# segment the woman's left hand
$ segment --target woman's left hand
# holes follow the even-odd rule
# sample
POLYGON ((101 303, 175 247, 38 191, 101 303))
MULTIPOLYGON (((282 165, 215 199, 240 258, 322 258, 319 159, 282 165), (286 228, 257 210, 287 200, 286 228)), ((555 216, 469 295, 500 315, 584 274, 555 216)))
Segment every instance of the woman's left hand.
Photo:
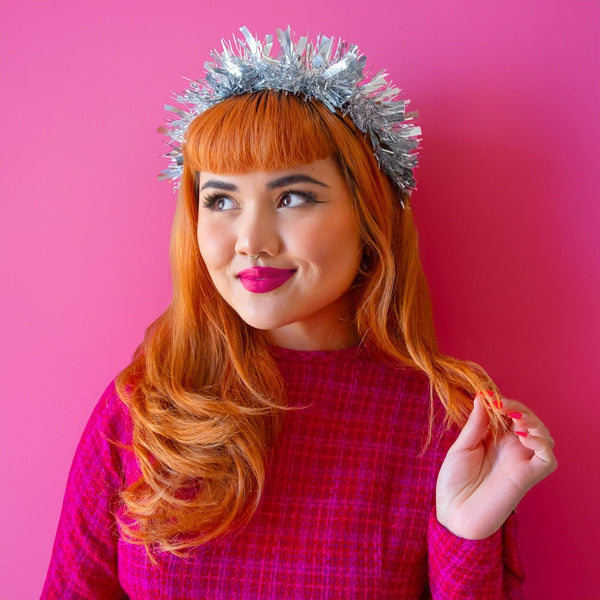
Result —
POLYGON ((448 452, 438 475, 436 494, 437 518, 440 523, 457 536, 469 539, 484 539, 498 530, 528 490, 556 469, 557 462, 553 452, 554 441, 540 419, 521 403, 503 398, 500 403, 496 400, 493 408, 513 420, 513 433, 504 435, 500 433, 494 442, 489 427, 489 418, 485 407, 483 394, 477 394, 472 412, 463 429, 448 452))

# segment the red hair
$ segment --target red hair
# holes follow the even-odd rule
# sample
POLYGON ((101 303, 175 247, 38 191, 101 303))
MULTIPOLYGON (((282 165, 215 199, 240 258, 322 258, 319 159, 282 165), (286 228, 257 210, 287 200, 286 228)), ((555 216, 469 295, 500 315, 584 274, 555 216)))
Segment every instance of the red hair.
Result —
POLYGON ((363 343, 384 360, 424 371, 445 408, 447 422, 463 425, 477 391, 497 389, 480 366, 441 355, 436 344, 428 287, 421 267, 409 196, 400 193, 388 177, 380 171, 368 140, 347 117, 329 111, 323 104, 278 91, 264 91, 226 99, 192 121, 183 147, 184 167, 172 233, 171 252, 173 296, 169 309, 150 326, 130 365, 117 377, 117 388, 133 419, 133 448, 141 464, 142 478, 122 493, 130 523, 121 523, 132 542, 177 553, 201 544, 250 519, 259 502, 264 483, 266 463, 285 405, 283 383, 262 332, 248 327, 217 293, 201 258, 196 237, 198 202, 195 182, 197 172, 234 173, 277 170, 331 156, 335 158, 351 191, 364 249, 361 267, 355 283, 356 328, 363 343))

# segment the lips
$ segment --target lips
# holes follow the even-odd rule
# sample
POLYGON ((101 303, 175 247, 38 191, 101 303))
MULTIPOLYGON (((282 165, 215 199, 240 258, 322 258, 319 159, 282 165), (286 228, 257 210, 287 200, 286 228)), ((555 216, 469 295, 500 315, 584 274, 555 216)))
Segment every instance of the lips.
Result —
POLYGON ((278 288, 288 281, 295 273, 297 269, 283 269, 268 267, 252 267, 237 273, 244 288, 249 291, 255 293, 266 293, 278 288))

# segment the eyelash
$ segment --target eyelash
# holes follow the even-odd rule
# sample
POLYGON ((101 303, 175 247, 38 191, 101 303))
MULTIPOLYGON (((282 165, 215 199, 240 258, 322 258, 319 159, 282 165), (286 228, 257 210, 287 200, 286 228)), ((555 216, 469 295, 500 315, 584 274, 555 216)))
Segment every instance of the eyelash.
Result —
MULTIPOLYGON (((214 192, 205 196, 202 202, 202 206, 211 210, 219 211, 217 210, 216 205, 219 200, 229 198, 228 195, 221 192, 214 192)), ((282 193, 279 198, 279 201, 286 196, 291 195, 297 195, 303 198, 309 203, 320 203, 315 193, 308 191, 290 189, 282 193)))
POLYGON ((221 199, 229 198, 227 195, 220 192, 214 192, 205 196, 202 202, 203 207, 213 210, 217 210, 215 207, 217 202, 221 199))
POLYGON ((301 197, 305 199, 309 203, 319 203, 317 196, 314 192, 290 189, 282 193, 279 198, 279 201, 286 196, 291 195, 296 195, 301 197))

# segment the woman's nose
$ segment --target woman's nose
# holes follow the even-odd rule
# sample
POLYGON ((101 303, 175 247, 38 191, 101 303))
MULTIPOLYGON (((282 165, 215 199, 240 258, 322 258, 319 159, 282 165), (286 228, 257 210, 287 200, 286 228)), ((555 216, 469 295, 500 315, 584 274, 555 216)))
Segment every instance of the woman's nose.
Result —
POLYGON ((281 244, 276 222, 276 215, 269 214, 267 210, 261 210, 257 208, 248 208, 243 210, 238 221, 238 227, 237 238, 235 248, 236 253, 251 256, 255 256, 259 254, 266 254, 270 256, 274 256, 279 253, 281 244))

